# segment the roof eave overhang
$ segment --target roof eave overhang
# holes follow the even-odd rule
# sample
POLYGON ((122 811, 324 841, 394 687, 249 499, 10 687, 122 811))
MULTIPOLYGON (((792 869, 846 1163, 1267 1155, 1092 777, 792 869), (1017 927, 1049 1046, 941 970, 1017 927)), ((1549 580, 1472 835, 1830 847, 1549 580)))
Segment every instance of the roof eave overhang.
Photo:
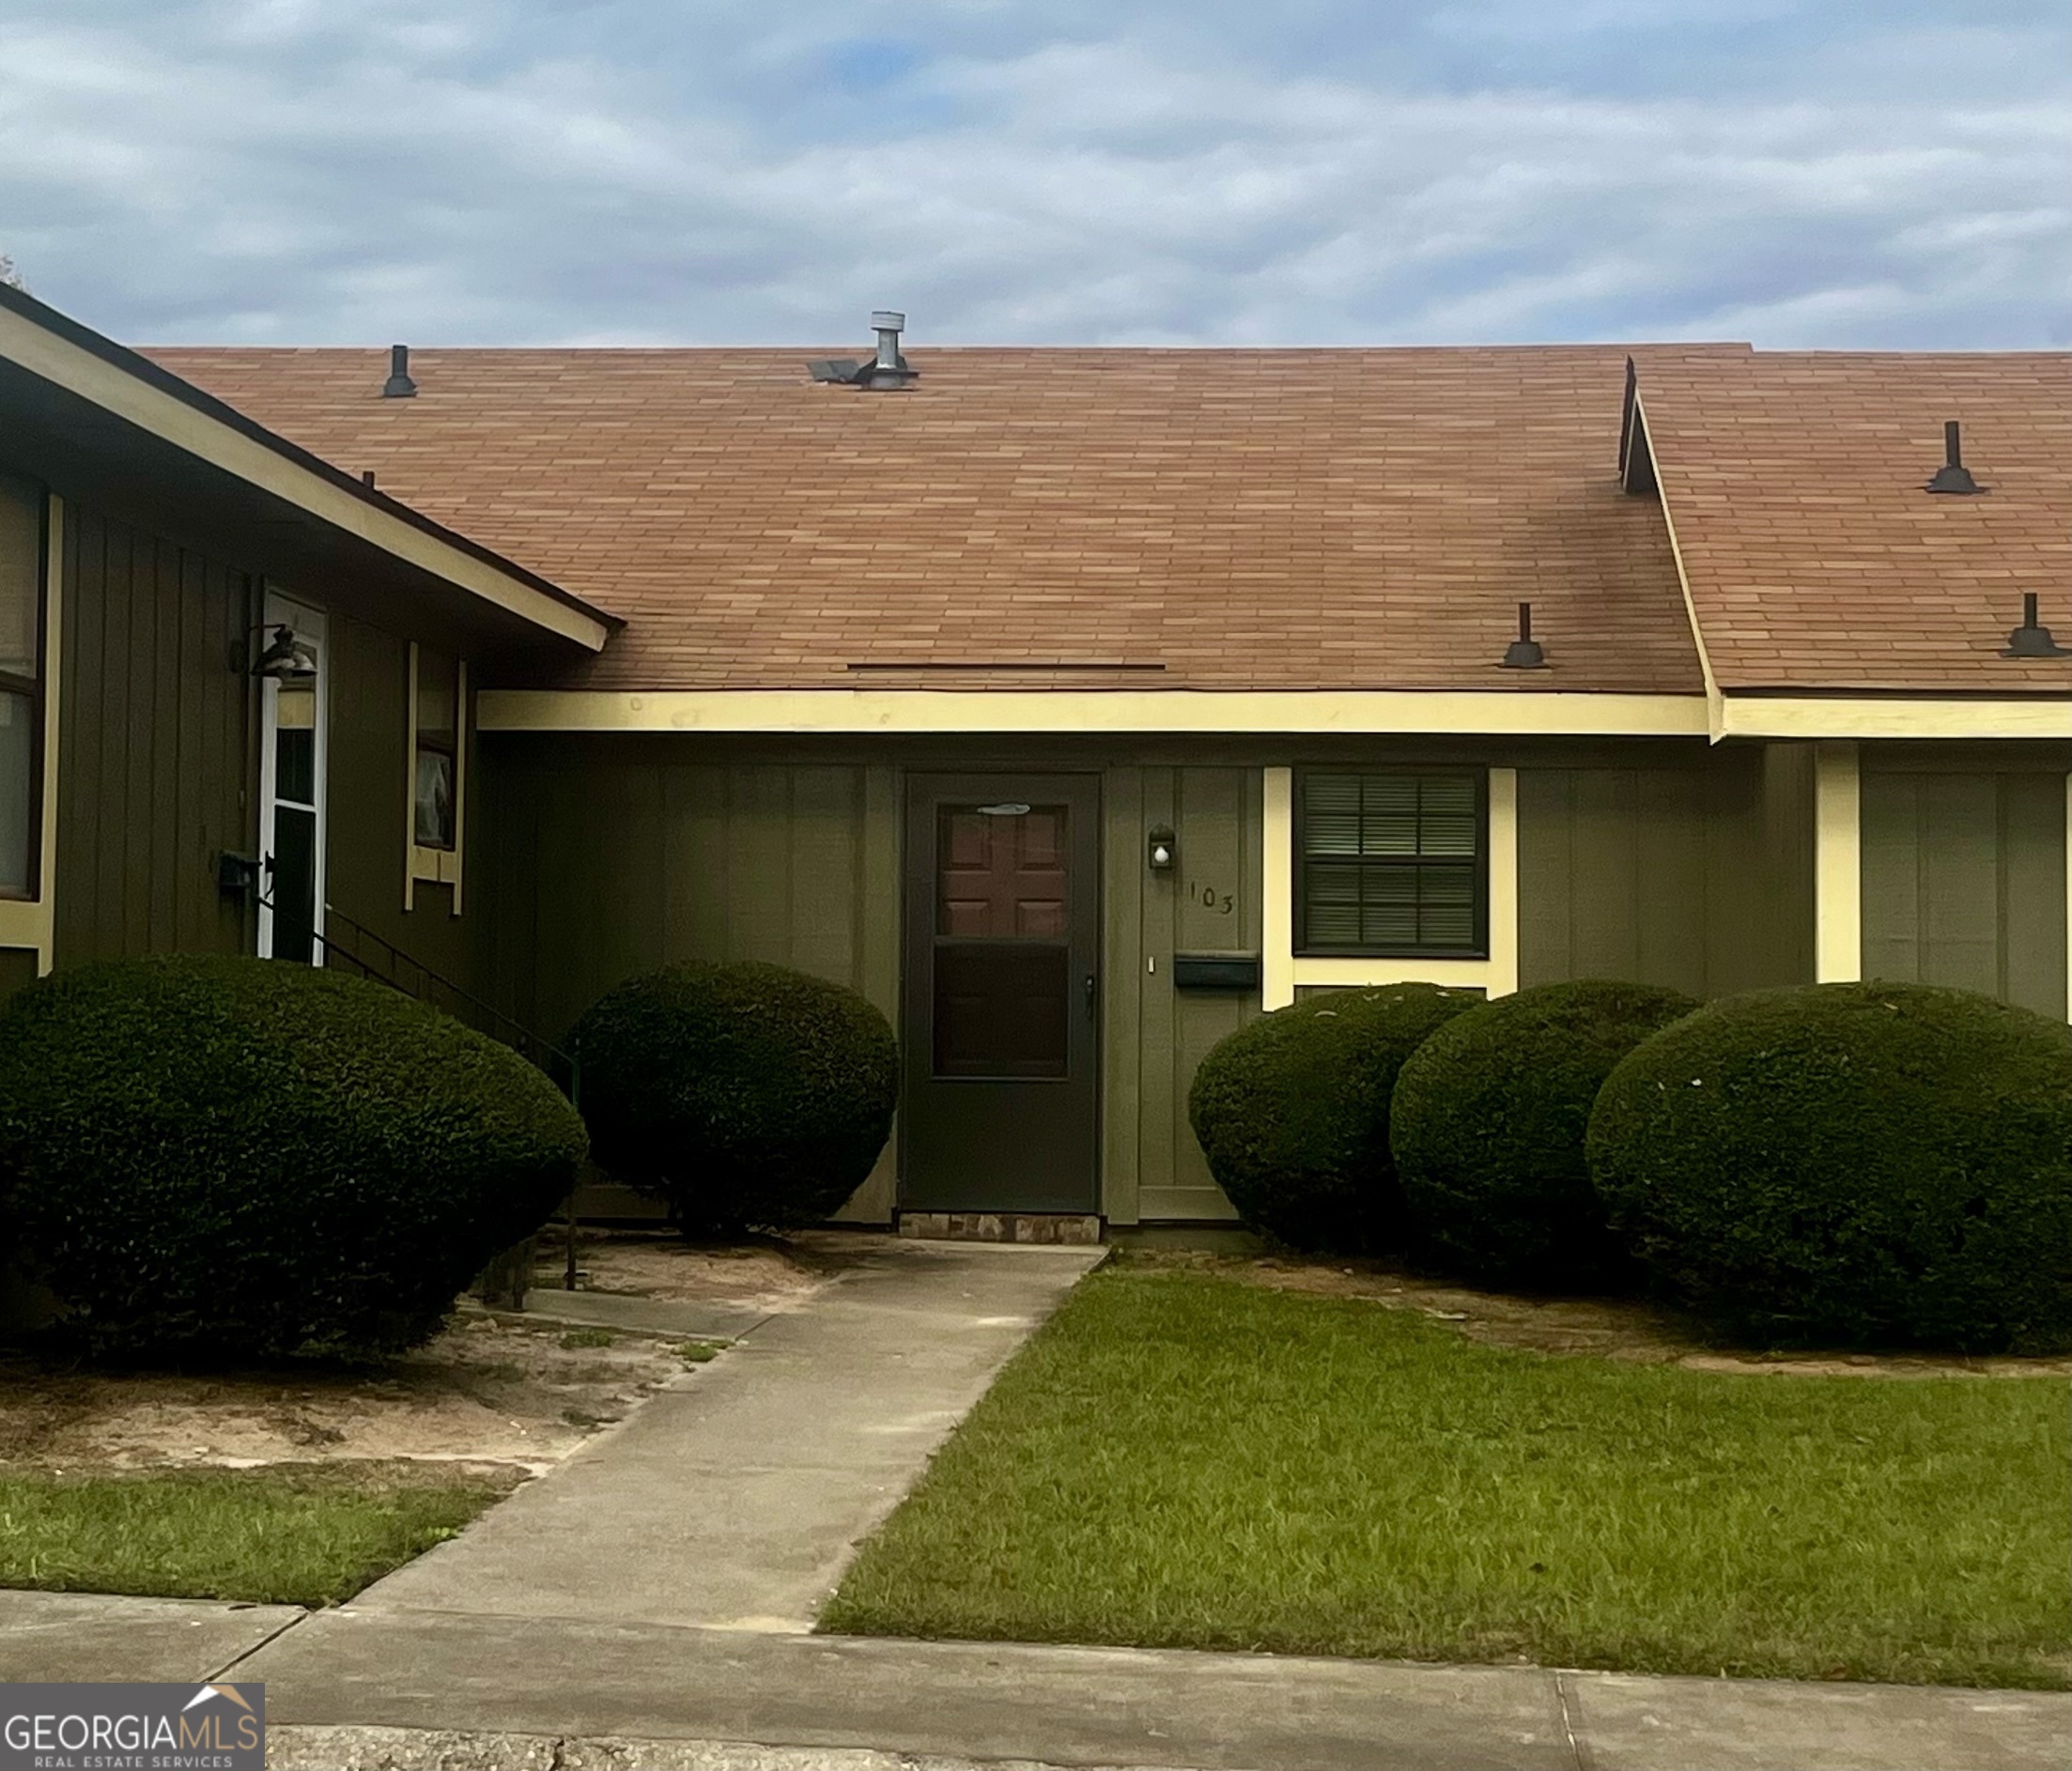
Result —
POLYGON ((1822 693, 1785 689, 1729 691, 1719 698, 1720 738, 1911 740, 2053 740, 2072 744, 2072 691, 2012 696, 1952 693, 1833 691, 1822 693))
POLYGON ((154 363, 17 291, 0 288, 0 359, 165 443, 283 500, 313 517, 524 622, 533 630, 597 653, 623 623, 549 581, 434 521, 284 439, 154 363))

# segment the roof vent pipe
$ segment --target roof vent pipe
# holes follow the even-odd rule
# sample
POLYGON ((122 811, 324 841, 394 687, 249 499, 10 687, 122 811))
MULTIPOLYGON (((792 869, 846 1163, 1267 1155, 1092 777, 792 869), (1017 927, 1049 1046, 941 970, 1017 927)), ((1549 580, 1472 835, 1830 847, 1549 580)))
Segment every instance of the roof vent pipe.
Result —
POLYGON ((2050 629, 2039 624, 2038 595, 2033 592, 2023 594, 2023 613, 2021 624, 2010 632, 2008 647, 2000 655, 2012 658, 2038 659, 2072 656, 2072 649, 2057 644, 2050 629))
POLYGON ((876 335, 876 355, 874 368, 879 371, 895 373, 905 370, 906 364, 899 350, 899 339, 905 323, 905 314, 894 311, 874 311, 870 319, 876 335))
POLYGON ((1509 644, 1501 661, 1501 668, 1517 669, 1547 669, 1543 648, 1531 635, 1531 602, 1521 602, 1518 606, 1519 637, 1509 644))
POLYGON ((1971 495, 1984 491, 1961 462, 1959 422, 1952 419, 1944 424, 1946 461, 1926 485, 1925 489, 1931 493, 1971 495))
POLYGON ((414 397, 418 391, 417 385, 408 373, 409 346, 398 344, 391 347, 391 371, 382 390, 382 398, 402 398, 414 397))

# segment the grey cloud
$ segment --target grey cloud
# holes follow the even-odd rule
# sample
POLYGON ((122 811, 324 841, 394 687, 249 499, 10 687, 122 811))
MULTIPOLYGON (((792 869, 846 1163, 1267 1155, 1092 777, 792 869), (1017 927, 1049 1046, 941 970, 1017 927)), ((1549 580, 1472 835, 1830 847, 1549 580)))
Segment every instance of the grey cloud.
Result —
POLYGON ((1961 16, 1899 0, 1846 36, 1838 9, 1748 0, 1600 0, 1557 15, 1539 6, 1342 8, 1234 8, 961 6, 499 4, 494 0, 289 0, 181 7, 18 0, 0 81, 0 239, 35 290, 127 339, 281 342, 840 342, 874 304, 905 305, 924 342, 1459 342, 1588 337, 1751 337, 1763 346, 2028 346, 2065 342, 2072 232, 2064 26, 2043 27, 2033 8, 1981 4, 1961 16), (1709 44, 1715 82, 1689 65, 1709 44))

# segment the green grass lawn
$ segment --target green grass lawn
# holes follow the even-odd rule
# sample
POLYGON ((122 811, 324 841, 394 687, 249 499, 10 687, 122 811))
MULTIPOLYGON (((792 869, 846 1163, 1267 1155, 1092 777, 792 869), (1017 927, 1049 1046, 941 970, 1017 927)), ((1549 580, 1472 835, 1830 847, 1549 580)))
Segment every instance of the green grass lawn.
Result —
POLYGON ((380 1576, 457 1532, 511 1485, 407 1466, 311 1466, 289 1469, 203 1470, 90 1476, 0 1471, 0 1587, 322 1605, 345 1600, 380 1576))
POLYGON ((1490 1348, 1403 1311, 1128 1266, 1097 1271, 1018 1357, 856 1563, 820 1624, 830 1631, 1557 1664, 1662 1671, 2063 1687, 2072 1684, 2072 1426, 2062 1379, 1857 1378, 1721 1374, 1490 1348))

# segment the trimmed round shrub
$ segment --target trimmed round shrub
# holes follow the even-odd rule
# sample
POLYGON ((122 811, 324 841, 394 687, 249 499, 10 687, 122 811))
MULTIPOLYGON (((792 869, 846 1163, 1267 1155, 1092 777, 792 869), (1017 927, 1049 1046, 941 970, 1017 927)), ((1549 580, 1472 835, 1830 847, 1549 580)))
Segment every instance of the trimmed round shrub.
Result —
POLYGON ((581 1070, 580 1101, 599 1163, 632 1187, 665 1199, 688 1235, 717 1237, 818 1224, 832 1215, 867 1178, 889 1136, 898 1095, 898 1053, 892 1029, 874 1004, 848 988, 772 963, 677 964, 633 978, 601 998, 579 1022, 573 1037, 581 1070))
POLYGON ((1591 1175, 1616 1228, 1673 1296, 1747 1335, 1770 1342, 1917 1346, 1970 1352, 2040 1352, 2072 1348, 2072 1026, 1973 993, 1917 985, 1848 982, 1765 992, 1720 1001, 1657 1034, 1619 1063, 1601 1090, 1587 1134, 1591 1175))
POLYGON ((1421 982, 1326 992, 1257 1018, 1219 1042, 1199 1064, 1189 1094, 1189 1118, 1213 1175, 1246 1224, 1294 1248, 1349 1254, 1378 1253, 1402 1246, 1405 1216, 1389 1149, 1389 1102, 1398 1073, 1405 1060, 1433 1031, 1480 1000, 1477 993, 1421 982))
POLYGON ((1700 1007, 1695 1000, 1672 990, 1630 983, 1590 980, 1543 985, 1483 1003, 1449 1021, 1412 1054, 1401 1068, 1391 1105, 1390 1147, 1422 1252, 1438 1265, 1480 1283, 1585 1289, 1616 1288, 1633 1278, 1631 1260, 1612 1234, 1588 1172, 1585 1141, 1591 1109, 1606 1075, 1639 1042, 1700 1007))
POLYGON ((0 1013, 0 1201, 28 1269, 62 1303, 59 1330, 98 1351, 193 1356, 381 1355, 421 1343, 438 1330, 458 1293, 493 1255, 534 1231, 570 1189, 586 1147, 581 1122, 550 1081, 508 1048, 381 984, 282 962, 230 957, 164 956, 103 963, 56 975, 19 992, 0 1013))

